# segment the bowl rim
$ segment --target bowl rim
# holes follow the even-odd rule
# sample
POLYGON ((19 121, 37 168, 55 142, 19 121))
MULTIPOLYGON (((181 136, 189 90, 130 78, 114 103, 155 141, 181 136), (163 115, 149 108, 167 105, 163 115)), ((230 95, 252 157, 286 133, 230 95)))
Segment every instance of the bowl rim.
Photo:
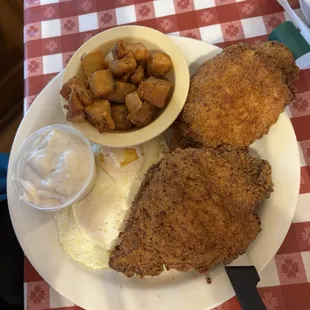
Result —
MULTIPOLYGON (((146 126, 133 131, 99 133, 96 128, 86 122, 78 123, 66 122, 71 126, 79 130, 92 142, 108 147, 128 147, 140 144, 150 140, 161 134, 171 126, 183 109, 188 93, 190 81, 190 76, 188 64, 182 51, 176 42, 167 35, 155 29, 143 26, 130 25, 115 27, 99 33, 85 42, 73 55, 64 70, 61 86, 71 77, 70 72, 77 68, 74 64, 86 48, 92 44, 96 45, 93 50, 105 44, 94 42, 100 42, 106 36, 115 37, 115 40, 128 37, 127 33, 134 30, 144 34, 140 36, 150 38, 152 34, 163 39, 169 43, 169 48, 173 48, 176 55, 173 60, 176 58, 178 70, 182 72, 182 81, 178 87, 174 86, 174 90, 171 98, 165 109, 156 119, 146 126), (173 102, 175 105, 169 109, 169 105, 173 102)), ((67 114, 63 107, 67 102, 60 94, 60 103, 65 115, 67 114)), ((114 39, 108 39, 110 41, 114 39)))
POLYGON ((94 176, 95 166, 95 159, 93 150, 90 142, 80 131, 73 127, 65 124, 53 124, 41 128, 33 133, 23 142, 16 155, 13 161, 12 170, 12 183, 15 193, 24 204, 38 210, 47 212, 56 211, 64 208, 78 201, 82 197, 87 189, 91 183, 94 176), (29 143, 34 142, 34 140, 38 138, 40 134, 50 133, 53 129, 57 129, 61 131, 68 132, 79 137, 82 143, 86 145, 89 152, 90 160, 90 164, 88 176, 79 192, 77 193, 67 201, 60 205, 48 207, 44 207, 21 198, 23 194, 20 188, 20 165, 22 160, 25 153, 25 149, 29 143))

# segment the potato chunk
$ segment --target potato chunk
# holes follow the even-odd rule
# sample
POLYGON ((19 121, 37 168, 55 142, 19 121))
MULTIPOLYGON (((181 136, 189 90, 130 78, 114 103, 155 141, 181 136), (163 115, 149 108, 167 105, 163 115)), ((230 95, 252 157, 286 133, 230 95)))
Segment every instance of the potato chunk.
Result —
POLYGON ((72 90, 76 90, 77 87, 87 88, 88 86, 88 82, 76 76, 75 76, 71 78, 62 86, 62 87, 60 91, 60 95, 67 100, 69 99, 70 94, 72 90))
POLYGON ((111 71, 109 69, 107 70, 103 70, 97 71, 93 73, 90 79, 90 87, 93 93, 96 98, 104 97, 108 95, 114 91, 115 87, 115 83, 114 78, 111 71))
POLYGON ((136 69, 137 65, 136 61, 132 53, 129 53, 120 59, 112 59, 110 62, 109 67, 112 72, 116 77, 121 76, 126 73, 132 72, 136 69))
POLYGON ((66 117, 66 120, 70 122, 81 122, 85 121, 84 108, 76 92, 75 91, 71 91, 71 93, 69 97, 68 104, 65 108, 69 109, 68 110, 66 117))
POLYGON ((118 78, 119 81, 126 82, 130 82, 129 80, 132 74, 132 72, 129 72, 122 75, 122 76, 118 78))
POLYGON ((137 61, 145 61, 147 60, 149 56, 149 52, 145 45, 143 43, 139 42, 139 43, 132 44, 128 44, 125 46, 125 50, 132 53, 134 57, 137 61))
POLYGON ((110 102, 107 100, 98 100, 92 105, 88 105, 90 106, 85 107, 85 112, 86 118, 91 124, 97 128, 100 133, 107 131, 110 129, 114 129, 115 128, 115 124, 112 118, 111 113, 111 109, 110 102))
POLYGON ((60 91, 60 95, 65 99, 68 100, 71 92, 71 88, 68 83, 67 83, 63 84, 63 85, 60 91))
POLYGON ((94 72, 101 70, 105 68, 105 60, 103 54, 98 50, 87 54, 84 54, 81 58, 81 62, 84 68, 85 73, 88 78, 90 78, 94 72))
POLYGON ((142 65, 139 65, 136 69, 131 77, 131 82, 135 84, 140 84, 144 79, 144 69, 142 65))
POLYGON ((120 59, 125 57, 128 53, 132 53, 136 61, 145 61, 147 60, 149 56, 149 52, 148 50, 143 43, 139 42, 139 43, 130 44, 126 44, 123 40, 119 40, 113 47, 111 51, 114 58, 116 59, 120 59))
POLYGON ((126 43, 122 40, 118 40, 118 41, 113 47, 111 51, 114 58, 117 59, 123 58, 128 52, 127 50, 126 52, 126 43))
POLYGON ((133 111, 128 115, 128 119, 134 124, 138 127, 143 127, 149 124, 153 119, 156 113, 156 107, 152 105, 145 101, 144 101, 141 106, 141 107, 133 111))
POLYGON ((84 107, 85 106, 90 105, 94 103, 94 98, 93 94, 89 89, 82 87, 76 87, 76 91, 80 100, 84 107))
POLYGON ((170 92, 173 86, 174 85, 170 82, 165 80, 158 79, 153 77, 149 77, 148 79, 140 83, 138 90, 138 94, 140 98, 146 101, 147 101, 153 105, 158 107, 161 108, 165 105, 169 97, 170 92))
POLYGON ((120 104, 122 105, 116 104, 115 104, 111 106, 111 114, 113 119, 115 123, 115 129, 122 130, 126 130, 130 129, 132 125, 130 121, 127 118, 128 114, 128 110, 125 104, 120 104))
POLYGON ((137 90, 126 95, 125 98, 126 105, 130 113, 135 110, 139 109, 142 105, 142 102, 138 95, 137 90))
POLYGON ((110 93, 107 98, 111 101, 113 101, 119 103, 125 103, 125 97, 127 94, 136 90, 136 86, 132 84, 124 82, 118 81, 116 81, 115 84, 115 88, 114 92, 110 93))
POLYGON ((169 72, 172 67, 172 62, 170 57, 168 54, 161 52, 156 52, 152 54, 151 54, 149 59, 148 62, 148 73, 150 76, 159 77, 157 78, 163 77, 169 72))
POLYGON ((109 69, 110 62, 114 59, 114 58, 112 54, 112 52, 110 52, 104 57, 104 61, 105 69, 109 69))

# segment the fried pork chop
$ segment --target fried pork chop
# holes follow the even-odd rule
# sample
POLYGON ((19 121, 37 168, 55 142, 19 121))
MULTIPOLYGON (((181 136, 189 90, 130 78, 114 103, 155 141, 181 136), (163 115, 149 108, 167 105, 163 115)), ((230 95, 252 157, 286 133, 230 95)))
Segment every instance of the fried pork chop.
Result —
POLYGON ((215 265, 221 262, 228 263, 239 255, 244 253, 247 247, 256 237, 260 230, 260 220, 256 212, 259 202, 269 196, 272 190, 271 171, 270 165, 267 161, 251 157, 243 151, 235 151, 187 148, 175 150, 149 169, 143 182, 134 200, 124 231, 120 235, 120 242, 114 249, 110 257, 109 264, 111 268, 130 277, 134 275, 145 276, 157 276, 165 269, 175 269, 183 272, 195 269, 202 273, 206 272, 215 265))
POLYGON ((295 61, 291 51, 287 47, 281 43, 274 41, 268 41, 258 45, 255 49, 255 51, 260 53, 264 56, 268 57, 280 68, 288 80, 288 81, 293 83, 299 76, 299 70, 295 63, 295 61))
POLYGON ((224 49, 222 53, 204 63, 192 77, 188 98, 181 115, 175 125, 176 130, 172 138, 171 148, 191 146, 187 141, 194 141, 208 147, 214 148, 225 145, 235 148, 245 148, 268 132, 270 127, 275 123, 286 105, 290 104, 294 96, 294 88, 292 84, 298 76, 299 71, 294 61, 292 53, 282 44, 275 42, 267 42, 251 50, 246 44, 240 43, 224 49))

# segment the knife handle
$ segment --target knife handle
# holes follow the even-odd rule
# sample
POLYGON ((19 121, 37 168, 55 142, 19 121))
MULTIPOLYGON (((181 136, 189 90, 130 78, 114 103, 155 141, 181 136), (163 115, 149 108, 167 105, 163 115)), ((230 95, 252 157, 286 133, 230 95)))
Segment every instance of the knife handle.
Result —
POLYGON ((240 267, 226 266, 225 269, 231 283, 235 291, 238 300, 243 310, 267 310, 257 290, 257 284, 260 280, 259 276, 255 267, 253 266, 244 266, 240 267))

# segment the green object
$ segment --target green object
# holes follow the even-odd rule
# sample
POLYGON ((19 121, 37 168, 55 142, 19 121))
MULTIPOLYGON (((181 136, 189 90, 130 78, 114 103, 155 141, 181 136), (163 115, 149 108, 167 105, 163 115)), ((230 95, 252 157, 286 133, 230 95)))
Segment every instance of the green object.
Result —
POLYGON ((291 50, 294 56, 295 60, 308 53, 310 53, 310 46, 304 38, 300 33, 298 29, 296 28, 292 22, 288 21, 285 22, 281 24, 271 32, 268 38, 269 41, 277 41, 282 43, 291 50))

